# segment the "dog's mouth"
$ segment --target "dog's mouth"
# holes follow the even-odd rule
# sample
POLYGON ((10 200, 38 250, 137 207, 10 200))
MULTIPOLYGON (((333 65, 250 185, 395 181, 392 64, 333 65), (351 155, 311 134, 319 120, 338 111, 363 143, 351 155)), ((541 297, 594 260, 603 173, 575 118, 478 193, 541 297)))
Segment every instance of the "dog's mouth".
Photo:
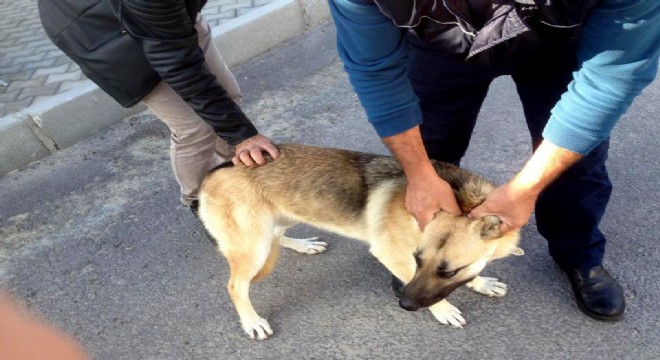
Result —
POLYGON ((408 311, 414 311, 431 306, 443 300, 452 292, 459 287, 473 279, 468 279, 462 281, 444 286, 443 287, 432 292, 424 291, 414 291, 414 289, 409 288, 409 285, 404 287, 399 299, 399 306, 408 311))

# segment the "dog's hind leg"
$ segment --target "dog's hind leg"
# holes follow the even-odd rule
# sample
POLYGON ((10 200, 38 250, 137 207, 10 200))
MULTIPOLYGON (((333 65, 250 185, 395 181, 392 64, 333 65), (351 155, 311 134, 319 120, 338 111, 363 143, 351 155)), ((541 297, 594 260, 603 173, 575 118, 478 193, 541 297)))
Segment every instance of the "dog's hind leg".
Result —
POLYGON ((228 285, 228 290, 240 319, 243 330, 252 338, 262 340, 273 334, 273 332, 268 322, 257 314, 251 303, 249 296, 249 288, 251 283, 268 274, 272 269, 276 255, 271 255, 273 250, 271 234, 267 236, 256 239, 252 238, 237 238, 236 242, 250 242, 251 246, 246 246, 237 251, 230 249, 226 249, 223 251, 229 262, 231 273, 228 285))
POLYGON ((253 339, 265 339, 274 333, 268 322, 257 314, 251 303, 249 296, 250 284, 270 273, 275 263, 278 247, 273 248, 273 222, 272 214, 266 209, 258 209, 254 206, 236 206, 231 208, 219 201, 207 203, 203 215, 211 214, 215 216, 206 218, 205 224, 210 233, 218 240, 218 248, 227 260, 230 267, 230 277, 227 288, 240 319, 243 330, 253 339))

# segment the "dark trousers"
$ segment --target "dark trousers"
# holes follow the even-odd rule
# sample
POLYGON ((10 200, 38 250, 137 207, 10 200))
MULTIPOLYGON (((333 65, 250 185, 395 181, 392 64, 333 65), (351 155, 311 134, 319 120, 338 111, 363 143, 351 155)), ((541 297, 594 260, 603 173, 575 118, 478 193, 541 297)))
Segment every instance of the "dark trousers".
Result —
MULTIPOLYGON (((575 68, 574 51, 549 51, 516 64, 486 67, 469 64, 445 53, 428 48, 418 42, 412 41, 409 63, 409 76, 419 100, 423 115, 421 130, 423 140, 430 158, 458 164, 466 152, 478 114, 492 80, 501 75, 511 75, 522 103, 532 145, 536 147, 542 141, 542 132, 550 116, 550 111, 565 91, 575 68)), ((604 141, 542 192, 537 202, 535 211, 538 231, 548 241, 550 254, 561 268, 589 267, 601 264, 605 246, 605 239, 598 226, 608 203, 612 188, 605 165, 610 141, 604 141)))

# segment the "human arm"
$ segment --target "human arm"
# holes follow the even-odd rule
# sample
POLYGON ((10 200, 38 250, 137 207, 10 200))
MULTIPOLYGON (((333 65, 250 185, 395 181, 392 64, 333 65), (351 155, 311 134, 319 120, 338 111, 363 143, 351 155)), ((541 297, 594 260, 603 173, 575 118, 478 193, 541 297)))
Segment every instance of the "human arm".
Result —
POLYGON ((641 90, 653 80, 657 72, 658 54, 660 47, 660 2, 631 0, 626 2, 605 1, 594 10, 584 26, 584 30, 578 53, 580 68, 574 75, 574 79, 556 106, 543 134, 545 139, 530 160, 514 178, 491 193, 483 204, 472 211, 470 216, 477 217, 492 214, 500 216, 504 223, 504 231, 515 229, 527 223, 539 193, 563 172, 610 135, 611 130, 641 90))
POLYGON ((501 231, 505 232, 519 228, 525 225, 531 215, 540 192, 557 178, 565 171, 582 158, 581 155, 557 146, 549 141, 544 140, 521 170, 508 182, 492 191, 484 202, 468 215, 472 218, 478 218, 488 215, 497 215, 503 223, 501 231))
POLYGON ((122 0, 121 15, 122 25, 132 37, 140 43, 147 59, 152 67, 165 82, 206 122, 211 126, 216 133, 231 145, 236 145, 237 153, 246 147, 245 141, 252 138, 251 145, 264 143, 265 138, 268 147, 261 147, 277 158, 277 150, 268 139, 262 136, 252 139, 259 134, 256 129, 240 108, 216 80, 214 74, 209 71, 204 54, 199 45, 197 32, 194 26, 198 9, 188 9, 186 1, 157 2, 140 0, 122 0))
POLYGON ((430 162, 424 148, 418 127, 422 120, 417 98, 407 77, 406 38, 405 31, 398 27, 371 2, 360 0, 329 0, 330 9, 337 29, 337 48, 345 69, 371 124, 404 169, 408 183, 406 198, 406 206, 422 227, 431 220, 440 209, 454 213, 460 213, 453 193, 448 184, 437 175, 430 162))
POLYGON ((430 162, 422 141, 418 126, 400 133, 383 139, 384 142, 400 164, 405 174, 407 181, 405 204, 408 210, 417 221, 420 228, 424 228, 433 218, 436 213, 442 210, 458 215, 462 213, 458 205, 452 188, 446 181, 439 177, 433 166, 430 162))

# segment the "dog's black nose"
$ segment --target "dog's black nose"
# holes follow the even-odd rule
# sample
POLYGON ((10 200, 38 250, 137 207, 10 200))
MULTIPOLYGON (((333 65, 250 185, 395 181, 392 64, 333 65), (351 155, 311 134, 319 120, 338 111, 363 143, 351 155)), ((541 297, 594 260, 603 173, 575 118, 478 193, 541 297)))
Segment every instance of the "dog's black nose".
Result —
POLYGON ((399 303, 400 307, 408 311, 415 311, 419 309, 420 307, 418 304, 411 300, 406 298, 400 298, 399 303))

